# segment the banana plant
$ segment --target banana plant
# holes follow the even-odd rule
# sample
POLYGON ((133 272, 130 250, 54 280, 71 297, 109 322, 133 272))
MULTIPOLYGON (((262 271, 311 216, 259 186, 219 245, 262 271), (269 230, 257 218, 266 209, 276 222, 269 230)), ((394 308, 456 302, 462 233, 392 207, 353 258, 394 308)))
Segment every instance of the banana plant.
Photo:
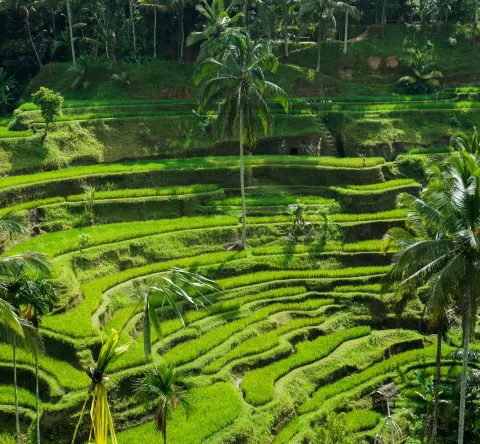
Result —
POLYGON ((91 423, 89 443, 93 435, 96 444, 107 444, 108 434, 110 434, 112 444, 118 444, 115 432, 113 420, 108 401, 106 383, 109 379, 107 375, 108 368, 126 352, 130 346, 130 342, 119 346, 120 332, 112 328, 106 342, 102 345, 96 365, 90 367, 87 373, 91 379, 91 383, 89 387, 88 394, 81 411, 80 417, 75 430, 72 442, 74 444, 83 416, 87 402, 91 397, 91 406, 90 411, 91 423))

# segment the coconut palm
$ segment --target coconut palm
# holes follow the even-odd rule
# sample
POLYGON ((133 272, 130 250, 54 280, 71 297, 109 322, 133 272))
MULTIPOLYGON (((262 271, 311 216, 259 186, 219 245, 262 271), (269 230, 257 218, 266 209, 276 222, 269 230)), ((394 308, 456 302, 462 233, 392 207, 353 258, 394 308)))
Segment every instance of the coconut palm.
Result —
MULTIPOLYGON (((37 353, 42 344, 40 335, 28 320, 23 319, 17 312, 20 305, 17 294, 25 289, 25 273, 31 271, 42 273, 48 273, 52 270, 50 263, 43 254, 36 253, 27 253, 0 257, 0 340, 12 345, 13 349, 14 388, 15 396, 16 426, 17 442, 20 442, 20 436, 16 366, 16 346, 22 346, 31 352, 37 353)), ((0 217, 0 235, 4 237, 16 233, 25 233, 24 219, 15 213, 10 212, 0 217)))
POLYGON ((321 63, 321 43, 324 38, 324 32, 325 28, 324 23, 327 19, 333 22, 334 27, 336 27, 335 17, 334 14, 338 12, 346 12, 352 15, 356 14, 356 8, 344 2, 328 0, 305 0, 301 2, 300 9, 300 17, 305 25, 312 23, 317 25, 318 29, 318 33, 317 64, 316 71, 320 73, 321 63))
POLYGON ((345 3, 345 5, 338 8, 340 10, 345 13, 345 23, 344 38, 344 42, 343 53, 347 55, 347 50, 348 30, 348 26, 349 16, 352 16, 352 18, 359 18, 360 14, 359 10, 355 7, 349 4, 345 3))
POLYGON ((199 54, 199 61, 204 60, 208 57, 215 57, 223 49, 225 42, 224 38, 227 31, 243 32, 244 28, 233 26, 244 14, 240 12, 231 17, 231 13, 238 4, 238 0, 233 0, 227 8, 225 8, 224 0, 212 0, 212 5, 208 5, 207 1, 203 0, 202 4, 197 4, 196 9, 206 20, 202 32, 191 32, 186 41, 187 47, 202 41, 199 54))
POLYGON ((182 406, 185 411, 187 419, 192 408, 190 400, 188 396, 188 386, 186 382, 187 375, 182 371, 162 362, 159 366, 154 366, 149 370, 143 378, 138 381, 136 389, 138 398, 149 412, 155 410, 155 429, 163 435, 164 444, 167 442, 167 423, 178 406, 182 406))
POLYGON ((255 43, 247 36, 231 32, 231 42, 225 49, 221 58, 217 60, 210 58, 201 63, 195 73, 195 84, 202 84, 200 100, 200 111, 225 97, 225 103, 217 118, 216 126, 219 133, 230 138, 235 135, 239 136, 240 154, 240 182, 242 201, 242 229, 241 240, 238 247, 243 249, 246 241, 246 205, 245 196, 243 148, 245 144, 250 147, 254 146, 258 140, 257 125, 259 119, 265 134, 273 131, 273 121, 266 98, 277 99, 287 112, 290 104, 287 94, 284 90, 275 84, 266 80, 264 76, 264 71, 275 71, 278 63, 267 42, 255 43))
MULTIPOLYGON (((27 276, 25 283, 25 288, 18 295, 21 299, 16 301, 23 306, 22 317, 28 320, 38 332, 38 330, 41 316, 47 314, 55 305, 57 301, 57 289, 50 279, 50 275, 43 273, 37 273, 32 276, 27 276)), ((40 444, 40 409, 38 363, 38 349, 35 352, 35 367, 36 389, 36 427, 37 443, 40 444)))
POLYGON ((464 151, 471 154, 478 156, 480 153, 480 141, 477 129, 475 126, 471 137, 464 133, 458 134, 451 138, 450 144, 455 150, 460 151, 464 151))
MULTIPOLYGON (((41 305, 41 301, 36 293, 30 287, 26 267, 22 264, 17 264, 13 268, 8 276, 2 277, 0 292, 1 298, 9 303, 17 312, 25 308, 28 313, 33 311, 32 306, 36 307, 41 305)), ((17 340, 16 334, 11 342, 13 349, 13 363, 14 385, 16 423, 17 442, 20 443, 21 439, 19 425, 19 421, 17 375, 17 362, 16 358, 17 348, 20 344, 17 340)), ((37 360, 38 354, 38 345, 33 343, 30 349, 34 354, 37 360)), ((32 325, 34 329, 36 328, 32 325)), ((38 366, 37 371, 38 374, 38 366)))
MULTIPOLYGON (((421 240, 426 241, 433 241, 437 235, 438 228, 434 220, 424 216, 421 211, 426 204, 414 196, 406 194, 399 194, 397 201, 397 207, 406 210, 408 214, 406 229, 396 227, 389 230, 384 239, 384 251, 391 249, 401 251, 421 240)), ((435 442, 437 432, 439 408, 439 400, 441 376, 442 336, 444 325, 452 323, 451 298, 439 301, 434 293, 427 291, 424 313, 428 313, 431 322, 437 330, 436 366, 434 387, 433 420, 431 438, 431 444, 435 442)), ((405 293, 397 293, 397 307, 399 312, 403 311, 410 300, 416 296, 416 292, 412 291, 405 293)), ((384 281, 384 291, 388 291, 395 287, 398 281, 389 281, 390 276, 388 273, 384 281)), ((428 201, 428 194, 424 197, 428 201)))
MULTIPOLYGON (((388 281, 395 284, 395 292, 399 301, 411 299, 419 287, 427 285, 430 296, 429 303, 434 311, 440 311, 449 304, 452 298, 456 298, 463 320, 463 356, 459 416, 458 443, 463 444, 468 356, 471 332, 480 299, 480 289, 477 284, 480 272, 480 168, 475 157, 465 152, 460 152, 447 158, 436 161, 431 167, 431 178, 421 200, 410 196, 411 203, 416 207, 418 214, 408 215, 409 224, 414 224, 419 233, 424 235, 412 242, 407 240, 404 245, 395 255, 392 269, 387 275, 388 281), (423 226, 426 221, 429 233, 436 233, 432 238, 423 226)), ((397 237, 402 236, 399 231, 397 237)))

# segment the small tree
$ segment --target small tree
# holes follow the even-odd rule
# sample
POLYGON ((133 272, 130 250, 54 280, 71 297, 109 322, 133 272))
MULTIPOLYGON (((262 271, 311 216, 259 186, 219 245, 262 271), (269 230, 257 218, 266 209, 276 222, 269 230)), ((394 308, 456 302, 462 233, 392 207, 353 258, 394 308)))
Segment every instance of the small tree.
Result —
POLYGON ((12 92, 15 87, 15 80, 13 76, 9 76, 4 69, 0 67, 0 114, 6 113, 8 108, 12 106, 14 102, 14 97, 12 92))
POLYGON ((88 247, 88 246, 90 242, 90 235, 86 233, 81 233, 83 234, 80 234, 78 239, 77 246, 79 250, 79 255, 82 256, 83 250, 88 247))
POLYGON ((83 187, 85 195, 84 198, 85 203, 86 207, 85 208, 91 223, 92 225, 94 222, 94 206, 96 190, 96 187, 88 185, 84 185, 83 187))
POLYGON ((61 115, 63 102, 63 98, 60 93, 56 93, 48 88, 41 87, 39 91, 32 95, 34 104, 40 107, 42 117, 45 119, 45 130, 43 138, 44 140, 46 136, 48 131, 49 125, 55 121, 57 117, 61 115))

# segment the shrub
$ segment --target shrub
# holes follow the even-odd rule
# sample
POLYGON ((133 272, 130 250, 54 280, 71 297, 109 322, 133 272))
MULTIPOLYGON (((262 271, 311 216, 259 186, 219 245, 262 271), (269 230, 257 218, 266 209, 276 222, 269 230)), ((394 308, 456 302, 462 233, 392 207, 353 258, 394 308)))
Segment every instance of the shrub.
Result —
POLYGON ((32 95, 34 105, 40 106, 41 114, 45 122, 45 129, 44 138, 48 131, 49 125, 54 122, 61 113, 63 102, 63 97, 58 93, 56 93, 49 89, 44 87, 40 87, 39 91, 32 95))

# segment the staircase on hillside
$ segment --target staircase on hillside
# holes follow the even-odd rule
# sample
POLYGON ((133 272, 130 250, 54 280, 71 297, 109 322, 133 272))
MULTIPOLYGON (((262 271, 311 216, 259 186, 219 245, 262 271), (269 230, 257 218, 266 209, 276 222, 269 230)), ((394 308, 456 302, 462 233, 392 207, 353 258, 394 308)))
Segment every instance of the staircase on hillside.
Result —
POLYGON ((319 121, 319 132, 321 139, 321 155, 338 156, 339 154, 337 148, 337 142, 335 138, 322 121, 319 121))

